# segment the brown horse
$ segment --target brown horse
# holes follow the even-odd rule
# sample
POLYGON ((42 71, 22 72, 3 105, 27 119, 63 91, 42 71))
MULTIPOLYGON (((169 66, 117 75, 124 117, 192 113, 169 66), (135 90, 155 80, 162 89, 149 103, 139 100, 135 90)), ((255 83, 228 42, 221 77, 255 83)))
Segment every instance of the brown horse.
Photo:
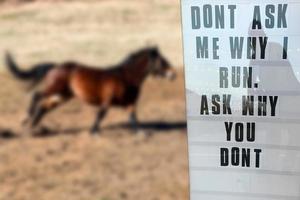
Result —
POLYGON ((59 65, 50 70, 44 78, 45 86, 43 90, 38 92, 33 96, 29 111, 29 122, 33 127, 37 125, 45 114, 73 97, 79 98, 80 100, 89 104, 97 106, 99 110, 94 123, 91 129, 91 133, 95 133, 99 132, 99 124, 111 106, 121 106, 129 109, 130 113, 130 121, 133 128, 137 128, 136 105, 142 84, 147 76, 151 74, 157 76, 167 77, 171 79, 175 78, 175 72, 166 59, 162 56, 157 48, 146 48, 136 52, 131 55, 123 62, 116 66, 106 69, 100 69, 92 68, 76 62, 67 62, 59 65))

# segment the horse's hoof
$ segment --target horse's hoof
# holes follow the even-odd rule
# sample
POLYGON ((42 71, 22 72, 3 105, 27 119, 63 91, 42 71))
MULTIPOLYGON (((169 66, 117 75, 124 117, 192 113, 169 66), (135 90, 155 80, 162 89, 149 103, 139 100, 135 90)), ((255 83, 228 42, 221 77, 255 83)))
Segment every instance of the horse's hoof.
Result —
POLYGON ((137 125, 131 125, 130 127, 131 131, 135 134, 139 133, 140 129, 137 125))
POLYGON ((91 135, 94 136, 99 136, 100 134, 100 130, 98 129, 91 129, 90 132, 91 135))

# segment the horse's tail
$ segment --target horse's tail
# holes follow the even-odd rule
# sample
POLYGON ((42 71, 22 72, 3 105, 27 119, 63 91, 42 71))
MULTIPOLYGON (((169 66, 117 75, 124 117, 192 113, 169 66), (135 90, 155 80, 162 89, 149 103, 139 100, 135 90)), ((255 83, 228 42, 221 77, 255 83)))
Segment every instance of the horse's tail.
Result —
POLYGON ((53 63, 49 62, 50 63, 42 63, 35 65, 29 70, 22 70, 15 61, 12 56, 8 51, 5 56, 5 62, 8 69, 12 75, 16 78, 20 80, 27 81, 32 81, 33 85, 35 85, 39 83, 53 67, 57 64, 53 63))

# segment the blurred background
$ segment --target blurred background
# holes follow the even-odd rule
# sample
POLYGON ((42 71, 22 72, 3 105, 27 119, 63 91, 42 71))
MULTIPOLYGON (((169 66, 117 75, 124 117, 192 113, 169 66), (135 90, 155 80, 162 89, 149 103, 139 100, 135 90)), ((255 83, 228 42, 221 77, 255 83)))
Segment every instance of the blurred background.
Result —
POLYGON ((34 199, 45 200, 117 200, 121 199, 142 200, 179 200, 188 199, 188 169, 185 118, 185 106, 180 20, 180 0, 84 0, 80 1, 62 0, 0 0, 0 127, 0 200, 30 200, 34 199), (104 67, 118 63, 134 51, 141 47, 157 45, 162 53, 178 71, 177 80, 171 81, 149 77, 145 83, 139 101, 137 113, 142 126, 141 130, 142 134, 134 134, 126 125, 129 115, 121 109, 111 109, 101 125, 102 129, 101 136, 97 138, 89 136, 88 130, 95 117, 95 110, 75 99, 51 113, 43 121, 41 125, 52 131, 37 134, 23 127, 20 123, 25 116, 31 94, 23 85, 8 73, 3 61, 4 51, 9 49, 23 69, 29 69, 32 64, 47 61, 61 62, 67 60, 73 60, 90 65, 104 67))

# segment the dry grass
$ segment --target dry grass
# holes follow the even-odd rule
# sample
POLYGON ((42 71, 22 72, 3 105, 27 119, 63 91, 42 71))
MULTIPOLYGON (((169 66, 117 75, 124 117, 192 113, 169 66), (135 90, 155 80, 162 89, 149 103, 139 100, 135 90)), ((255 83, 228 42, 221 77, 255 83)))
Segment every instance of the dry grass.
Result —
POLYGON ((141 47, 148 45, 158 45, 162 51, 170 60, 176 66, 182 66, 181 38, 180 25, 180 16, 179 1, 171 0, 149 0, 145 1, 135 0, 103 0, 99 1, 70 1, 72 2, 59 1, 55 3, 40 1, 33 3, 17 5, 5 5, 0 8, 0 22, 1 26, 0 33, 0 55, 3 55, 4 50, 8 49, 14 52, 22 64, 28 65, 40 61, 48 60, 59 61, 73 59, 95 65, 102 66, 115 63, 124 58, 129 52, 141 47))

